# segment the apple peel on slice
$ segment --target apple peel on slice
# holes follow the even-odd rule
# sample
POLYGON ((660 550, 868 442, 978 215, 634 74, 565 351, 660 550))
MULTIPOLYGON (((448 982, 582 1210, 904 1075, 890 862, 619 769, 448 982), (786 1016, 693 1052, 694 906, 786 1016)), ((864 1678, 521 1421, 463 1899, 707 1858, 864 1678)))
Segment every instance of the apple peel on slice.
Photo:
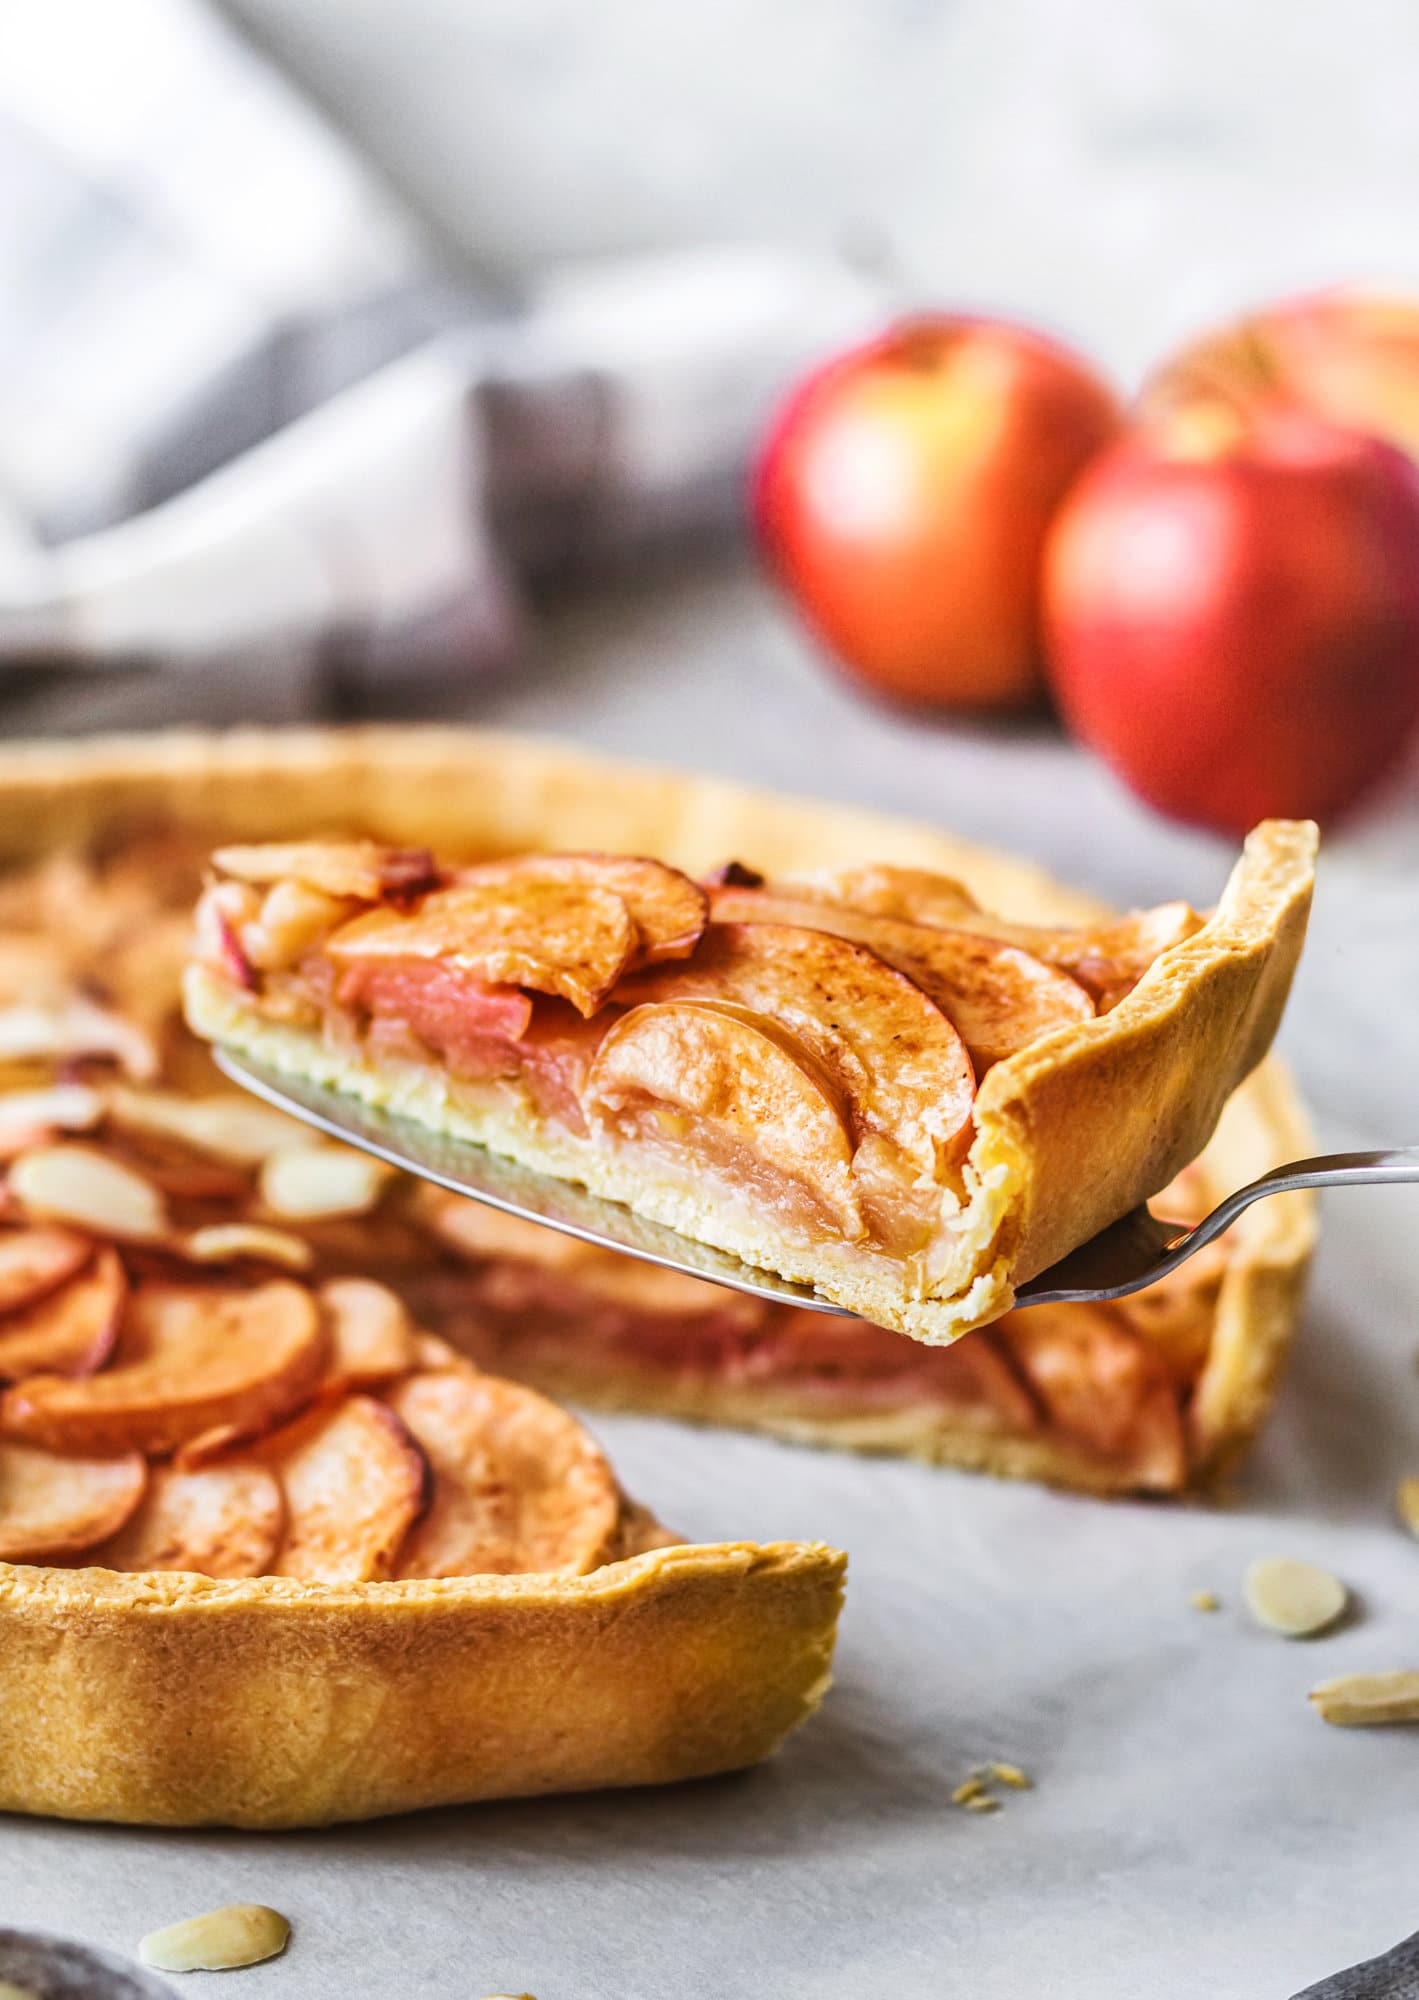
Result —
POLYGON ((939 1006, 961 1035, 977 1075, 1056 1029, 1095 1017, 1094 1002, 1074 978, 1017 946, 992 937, 864 913, 826 901, 800 900, 768 890, 728 888, 714 892, 712 908, 716 922, 741 923, 765 922, 819 928, 863 945, 919 986, 939 1006))
POLYGON ((284 1534, 286 1513, 281 1483, 269 1467, 250 1459, 232 1459, 193 1470, 161 1463, 151 1467, 146 1492, 124 1526, 93 1555, 95 1565, 123 1572, 188 1571, 216 1578, 241 1578, 266 1573, 284 1534))
POLYGON ((171 1452, 204 1432, 223 1427, 258 1432, 286 1415, 313 1391, 324 1370, 329 1341, 311 1293, 289 1279, 276 1279, 245 1290, 158 1280, 139 1285, 130 1298, 113 1364, 94 1375, 75 1381, 55 1375, 34 1376, 10 1389, 0 1403, 0 1431, 59 1450, 171 1452))
POLYGON ((587 1574, 609 1558, 620 1528, 621 1494, 604 1455, 576 1419, 528 1388, 464 1368, 410 1376, 386 1398, 425 1454, 435 1475, 432 1502, 400 1553, 398 1576, 427 1578, 493 1573, 587 1574))
POLYGON ((589 884, 609 891, 622 898, 639 932, 638 962, 649 963, 685 958, 694 949, 708 921, 708 899, 703 888, 681 872, 650 858, 589 853, 533 855, 475 865, 458 871, 458 883, 517 885, 537 880, 589 884))
POLYGON ((428 1503, 432 1478, 424 1454, 394 1410, 370 1396, 354 1392, 333 1403, 324 1403, 259 1444, 260 1459, 278 1471, 288 1514, 285 1536, 268 1573, 310 1581, 367 1582, 388 1577, 405 1536, 428 1503))
POLYGON ((58 1226, 37 1225, 0 1231, 0 1314, 10 1313, 52 1292, 76 1275, 93 1257, 93 1243, 85 1236, 58 1226))
POLYGON ((865 1231, 852 1180, 853 1145, 840 1095, 813 1055, 772 1019, 729 1003, 683 1000, 635 1007, 610 1028, 591 1065, 582 1098, 589 1118, 606 1130, 630 1134, 673 1156, 685 1140, 692 1165, 710 1145, 734 1166, 772 1181, 776 1189, 793 1188, 798 1204, 853 1238, 865 1231))
POLYGON ((94 1254, 89 1250, 90 1261, 66 1282, 0 1317, 0 1380, 15 1382, 40 1373, 79 1378, 96 1372, 112 1354, 118 1335, 128 1288, 124 1267, 115 1250, 106 1247, 94 1254))
POLYGON ((140 1504, 148 1475, 145 1460, 137 1451, 106 1458, 71 1457, 23 1443, 0 1441, 0 1561, 14 1563, 37 1562, 75 1556, 115 1534, 140 1504))
POLYGON ((462 884, 429 894, 412 913, 388 908, 370 911, 341 927, 326 944, 327 953, 340 967, 378 958, 430 958, 446 963, 493 985, 511 985, 566 998, 586 1018, 598 1009, 634 957, 640 935, 624 898, 593 882, 542 878, 462 884))

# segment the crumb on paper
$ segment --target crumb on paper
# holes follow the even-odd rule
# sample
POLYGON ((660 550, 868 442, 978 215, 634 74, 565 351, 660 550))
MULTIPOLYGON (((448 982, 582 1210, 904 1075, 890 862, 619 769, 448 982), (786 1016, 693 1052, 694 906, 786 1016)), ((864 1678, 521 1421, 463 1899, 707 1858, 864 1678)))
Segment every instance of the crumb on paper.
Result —
POLYGON ((1410 1476, 1399 1480, 1395 1492, 1395 1507, 1401 1522, 1410 1533, 1419 1538, 1419 1477, 1410 1476))
POLYGON ((969 1798, 964 1802, 966 1810, 975 1813, 986 1813, 999 1811, 1001 1803, 999 1799, 983 1792, 969 1798))
POLYGON ((1012 1789, 1023 1790, 1032 1789, 1032 1780, 1022 1768, 1014 1764, 1005 1762, 993 1762, 989 1768, 990 1775, 995 1781, 1012 1789))
POLYGON ((1284 1637, 1298 1640, 1317 1636, 1332 1627, 1347 1610, 1350 1592, 1340 1579, 1320 1566, 1288 1557, 1259 1558, 1248 1567, 1243 1579, 1243 1591, 1249 1613, 1258 1624, 1284 1637))
POLYGON ((974 1767, 952 1792, 951 1800, 954 1805, 977 1813, 997 1811, 1003 1804, 994 1787, 1003 1786, 1012 1790, 1031 1790, 1033 1782, 1023 1767, 1011 1762, 994 1760, 974 1767))
POLYGON ((959 1806, 967 1806, 984 1792, 985 1786, 984 1777, 978 1773, 973 1773, 960 1783, 951 1794, 952 1803, 959 1806))
POLYGON ((1190 1601, 1193 1609, 1206 1613, 1212 1613, 1221 1610, 1221 1601, 1211 1590, 1199 1590, 1192 1593, 1190 1601))

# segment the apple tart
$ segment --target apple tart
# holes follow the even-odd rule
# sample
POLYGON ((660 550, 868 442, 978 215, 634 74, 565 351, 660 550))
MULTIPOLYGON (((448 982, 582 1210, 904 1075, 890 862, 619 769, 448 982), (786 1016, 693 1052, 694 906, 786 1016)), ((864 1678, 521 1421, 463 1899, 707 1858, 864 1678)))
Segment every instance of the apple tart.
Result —
POLYGON ((875 1324, 938 1345, 1002 1315, 1017 1285, 1167 1183, 1208 1141, 1227 1098, 1267 1051, 1305 932, 1315 835, 1309 824, 1270 822, 1255 830, 1212 916, 1176 904, 1086 926, 1026 925, 985 911, 958 880, 913 866, 859 864, 773 879, 738 861, 699 881, 659 858, 553 850, 464 863, 361 839, 221 847, 198 911, 196 956, 185 981, 187 1019, 198 1034, 589 1188, 655 1221, 818 1291, 875 1324))

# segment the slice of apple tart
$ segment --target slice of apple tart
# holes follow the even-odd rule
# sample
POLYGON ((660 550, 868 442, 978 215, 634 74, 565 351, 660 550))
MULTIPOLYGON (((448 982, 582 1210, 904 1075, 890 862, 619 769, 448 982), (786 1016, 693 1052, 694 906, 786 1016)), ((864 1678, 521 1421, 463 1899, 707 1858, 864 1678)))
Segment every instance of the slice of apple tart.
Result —
POLYGON ((1308 824, 1270 822, 1255 831, 1212 917, 1176 904, 1083 929, 1030 928, 996 920, 948 878, 884 865, 772 883, 738 863, 702 884, 652 858, 540 853, 462 866, 361 841, 222 848, 199 907, 196 957, 185 978, 186 1016, 198 1034, 590 1188, 684 1234, 803 1283, 876 1323, 937 1344, 1000 1316, 1020 1283, 1166 1183, 1203 1148, 1230 1093, 1262 1057, 1274 1034, 1304 933, 1316 833, 1308 824))

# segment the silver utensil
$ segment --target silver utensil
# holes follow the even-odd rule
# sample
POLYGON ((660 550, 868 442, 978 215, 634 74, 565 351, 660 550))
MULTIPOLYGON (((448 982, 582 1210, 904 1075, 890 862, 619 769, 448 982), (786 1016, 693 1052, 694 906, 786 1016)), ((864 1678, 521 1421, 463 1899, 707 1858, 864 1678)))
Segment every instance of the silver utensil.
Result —
MULTIPOLYGON (((221 1048, 214 1051, 217 1064, 232 1081, 308 1125, 420 1178, 523 1219, 761 1299, 844 1317, 845 1309, 814 1292, 679 1235, 572 1185, 541 1175, 480 1146, 444 1137, 340 1093, 285 1076, 221 1048)), ((1315 1157, 1277 1167, 1225 1198, 1205 1219, 1192 1227, 1158 1218, 1142 1205, 1017 1289, 1018 1306, 1120 1299, 1166 1276, 1225 1230, 1251 1203, 1270 1195, 1310 1188, 1419 1180, 1419 1147, 1315 1157)))

